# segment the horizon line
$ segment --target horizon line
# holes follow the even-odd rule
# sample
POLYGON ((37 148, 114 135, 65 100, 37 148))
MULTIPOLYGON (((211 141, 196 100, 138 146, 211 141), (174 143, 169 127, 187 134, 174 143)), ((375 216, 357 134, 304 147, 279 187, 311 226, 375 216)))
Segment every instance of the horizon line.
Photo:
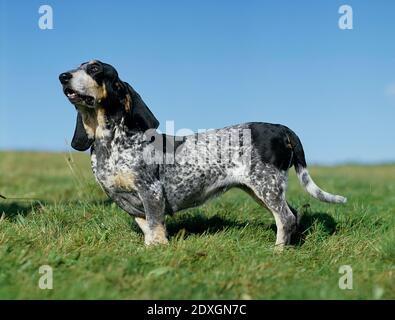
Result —
MULTIPOLYGON (((326 161, 328 162, 322 161, 310 161, 307 166, 341 166, 356 165, 360 166, 389 165, 395 165, 395 159, 371 160, 363 160, 350 159, 346 160, 342 160, 326 161)), ((77 151, 71 148, 67 149, 60 149, 62 148, 57 149, 51 148, 52 149, 40 148, 16 148, 12 149, 0 147, 0 153, 46 153, 50 154, 51 153, 55 154, 70 153, 80 153, 89 154, 89 150, 83 152, 77 151)))

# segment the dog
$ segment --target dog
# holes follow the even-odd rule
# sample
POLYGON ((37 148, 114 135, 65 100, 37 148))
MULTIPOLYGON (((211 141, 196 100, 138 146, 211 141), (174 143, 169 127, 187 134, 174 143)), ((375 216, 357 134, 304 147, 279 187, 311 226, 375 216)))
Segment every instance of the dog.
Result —
POLYGON ((287 185, 287 172, 293 165, 302 186, 310 195, 319 200, 331 203, 345 203, 347 198, 325 192, 316 185, 309 174, 302 145, 297 135, 290 129, 284 125, 256 122, 252 122, 181 137, 176 137, 159 133, 157 129, 160 124, 139 95, 128 83, 121 80, 115 68, 111 65, 95 60, 81 64, 77 69, 60 74, 59 78, 65 95, 77 110, 77 119, 71 146, 79 151, 91 150, 91 164, 96 179, 108 196, 121 208, 133 217, 143 232, 146 245, 167 244, 168 240, 165 224, 165 215, 171 215, 178 211, 203 204, 206 200, 233 187, 237 187, 245 191, 273 214, 277 228, 275 245, 281 248, 290 244, 291 236, 296 229, 298 220, 297 212, 288 205, 285 196, 287 185))

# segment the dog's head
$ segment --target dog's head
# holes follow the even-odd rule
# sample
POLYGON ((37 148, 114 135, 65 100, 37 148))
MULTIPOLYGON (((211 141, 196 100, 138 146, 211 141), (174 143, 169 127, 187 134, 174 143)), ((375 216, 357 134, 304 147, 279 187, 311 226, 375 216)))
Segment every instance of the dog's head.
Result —
POLYGON ((98 113, 103 118, 110 123, 119 122, 122 120, 124 125, 133 130, 146 130, 159 127, 159 123, 139 95, 128 83, 121 81, 115 68, 108 64, 96 60, 82 64, 76 69, 60 74, 59 79, 63 87, 63 92, 69 100, 76 108, 78 112, 76 126, 73 139, 71 144, 74 149, 81 151, 87 150, 95 140, 97 128, 100 122, 97 117, 98 113))

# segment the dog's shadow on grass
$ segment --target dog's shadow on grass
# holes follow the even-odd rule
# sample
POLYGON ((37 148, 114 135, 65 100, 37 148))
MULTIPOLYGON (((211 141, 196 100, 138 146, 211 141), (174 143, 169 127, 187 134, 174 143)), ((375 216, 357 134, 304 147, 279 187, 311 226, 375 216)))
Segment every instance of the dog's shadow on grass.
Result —
POLYGON ((4 201, 0 202, 0 218, 3 218, 8 219, 13 222, 17 220, 18 216, 26 217, 29 214, 33 211, 38 210, 43 206, 45 205, 45 203, 40 201, 41 202, 17 202, 6 200, 8 201, 4 201))
POLYGON ((321 232, 326 236, 330 236, 334 234, 336 230, 337 226, 337 222, 335 221, 333 217, 326 213, 322 212, 317 212, 313 213, 306 213, 302 215, 300 220, 296 231, 293 235, 290 242, 294 245, 299 246, 303 245, 308 235, 315 231, 315 226, 319 226, 321 232))
MULTIPOLYGON (((13 201, 9 199, 0 200, 0 219, 7 219, 12 222, 18 221, 18 217, 25 217, 33 212, 37 212, 45 208, 54 204, 54 202, 41 200, 29 201, 13 201)), ((112 202, 109 198, 104 200, 97 200, 89 201, 89 204, 96 205, 101 205, 107 207, 112 205, 112 202)), ((79 205, 82 203, 79 201, 72 201, 70 202, 65 202, 62 204, 73 205, 79 205)))
MULTIPOLYGON (((167 230, 170 237, 176 237, 182 233, 185 238, 191 234, 195 234, 199 235, 204 234, 212 234, 229 229, 242 229, 251 225, 266 229, 270 229, 276 234, 277 229, 275 224, 268 225, 263 222, 256 222, 250 223, 248 219, 244 222, 237 221, 218 216, 207 217, 201 214, 197 215, 192 215, 185 217, 181 217, 176 220, 170 219, 167 223, 167 230)), ((321 212, 310 213, 304 213, 300 219, 297 230, 293 235, 291 245, 300 246, 304 244, 306 237, 314 231, 314 226, 320 225, 320 230, 328 236, 332 235, 336 231, 337 223, 329 214, 321 212)))
POLYGON ((170 237, 177 236, 181 232, 185 233, 185 237, 191 234, 201 235, 204 234, 214 234, 218 232, 232 228, 242 229, 248 225, 248 221, 246 222, 240 222, 224 218, 219 216, 215 216, 207 217, 201 214, 184 217, 181 217, 176 220, 170 219, 166 224, 167 230, 170 237))
MULTIPOLYGON (((193 215, 181 216, 175 219, 169 219, 166 224, 168 233, 170 237, 176 237, 181 234, 185 238, 192 234, 200 235, 205 234, 214 234, 218 232, 230 229, 242 229, 251 225, 266 229, 271 229, 275 234, 277 229, 275 224, 268 225, 267 223, 255 221, 251 223, 247 217, 245 222, 236 221, 232 219, 228 219, 220 216, 214 216, 208 217, 202 214, 197 214, 193 215)), ((320 229, 326 236, 330 236, 336 231, 337 225, 336 221, 329 214, 321 212, 304 212, 300 219, 297 230, 292 237, 292 244, 298 246, 303 245, 308 235, 315 231, 314 226, 320 225, 320 229)), ((5 218, 13 222, 18 221, 19 216, 25 217, 32 212, 40 210, 51 203, 43 201, 35 202, 18 202, 0 201, 0 219, 5 218)), ((107 206, 112 206, 112 201, 108 199, 104 200, 92 201, 92 204, 107 206)))

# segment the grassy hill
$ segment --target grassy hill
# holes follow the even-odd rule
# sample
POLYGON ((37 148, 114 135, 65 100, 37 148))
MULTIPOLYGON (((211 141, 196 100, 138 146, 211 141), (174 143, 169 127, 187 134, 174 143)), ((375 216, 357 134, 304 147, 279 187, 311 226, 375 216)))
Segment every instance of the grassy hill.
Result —
POLYGON ((201 207, 182 212, 166 219, 171 242, 168 247, 144 248, 142 234, 131 218, 108 199, 93 179, 87 154, 37 153, 23 153, 3 152, 0 156, 0 193, 9 197, 20 197, 33 199, 0 200, 0 298, 55 299, 92 298, 151 299, 384 299, 395 299, 395 165, 365 166, 313 167, 310 171, 317 184, 326 190, 347 196, 350 201, 345 205, 331 205, 317 202, 301 189, 292 169, 288 194, 289 203, 304 213, 298 236, 294 240, 294 245, 280 254, 274 252, 275 228, 273 216, 241 191, 233 190, 201 207), (41 290, 38 285, 40 276, 39 267, 47 264, 53 268, 53 290, 41 290), (341 290, 338 285, 341 265, 350 265, 353 271, 353 290, 341 290))

